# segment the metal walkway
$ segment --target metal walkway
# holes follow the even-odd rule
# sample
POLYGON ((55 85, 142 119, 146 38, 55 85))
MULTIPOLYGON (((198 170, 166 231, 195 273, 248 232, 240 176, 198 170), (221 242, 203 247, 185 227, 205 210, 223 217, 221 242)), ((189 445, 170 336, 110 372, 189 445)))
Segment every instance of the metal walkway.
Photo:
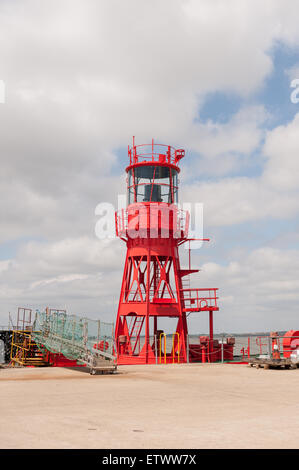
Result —
POLYGON ((43 312, 37 311, 32 330, 32 338, 41 350, 45 349, 53 353, 62 354, 68 359, 75 360, 80 364, 88 366, 92 374, 98 371, 108 371, 112 372, 116 370, 116 357, 114 354, 114 327, 113 323, 108 323, 97 320, 93 320, 72 315, 68 315, 64 312, 59 311, 43 312))

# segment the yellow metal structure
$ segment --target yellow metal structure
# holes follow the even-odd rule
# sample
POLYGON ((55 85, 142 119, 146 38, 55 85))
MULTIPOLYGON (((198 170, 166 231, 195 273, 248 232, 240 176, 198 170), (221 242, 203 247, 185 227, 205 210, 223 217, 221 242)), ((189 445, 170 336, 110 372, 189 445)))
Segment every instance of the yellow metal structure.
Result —
POLYGON ((172 347, 173 351, 173 364, 175 361, 175 350, 174 341, 177 334, 178 340, 177 344, 178 346, 178 361, 177 361, 179 364, 180 360, 180 336, 178 332, 177 332, 173 334, 173 340, 172 344, 173 348, 172 347))
POLYGON ((14 330, 12 334, 11 349, 11 362, 13 367, 17 364, 22 366, 35 365, 47 365, 43 357, 36 344, 32 339, 30 331, 18 330, 14 330))
POLYGON ((161 333, 159 339, 160 339, 159 344, 159 362, 161 365, 162 348, 161 343, 161 339, 163 335, 164 337, 164 362, 166 365, 166 335, 165 333, 161 333))

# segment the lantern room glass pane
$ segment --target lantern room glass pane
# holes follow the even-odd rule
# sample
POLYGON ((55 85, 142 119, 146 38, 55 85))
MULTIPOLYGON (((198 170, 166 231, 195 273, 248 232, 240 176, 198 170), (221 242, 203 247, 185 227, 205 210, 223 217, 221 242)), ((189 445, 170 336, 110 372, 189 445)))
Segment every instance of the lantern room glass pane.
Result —
POLYGON ((131 204, 135 202, 153 202, 178 203, 178 173, 175 169, 167 167, 155 165, 146 165, 133 168, 128 172, 128 204, 131 204))

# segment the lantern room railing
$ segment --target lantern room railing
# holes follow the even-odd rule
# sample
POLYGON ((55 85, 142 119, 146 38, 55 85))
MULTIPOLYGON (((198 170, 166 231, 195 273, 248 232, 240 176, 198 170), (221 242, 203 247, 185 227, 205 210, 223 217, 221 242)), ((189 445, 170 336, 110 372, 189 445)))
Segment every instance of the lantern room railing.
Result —
POLYGON ((185 150, 181 149, 176 149, 172 146, 161 144, 156 144, 152 140, 152 144, 148 144, 134 145, 133 141, 133 147, 128 147, 128 154, 130 161, 130 165, 141 163, 156 162, 160 163, 171 164, 177 166, 179 162, 185 155, 185 150))

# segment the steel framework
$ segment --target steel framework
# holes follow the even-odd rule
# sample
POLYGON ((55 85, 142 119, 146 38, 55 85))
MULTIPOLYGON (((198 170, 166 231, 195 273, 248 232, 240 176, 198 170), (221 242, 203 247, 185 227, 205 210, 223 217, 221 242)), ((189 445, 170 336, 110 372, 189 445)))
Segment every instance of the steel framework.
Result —
POLYGON ((209 311, 210 349, 213 352, 213 312, 218 310, 216 288, 202 289, 190 289, 188 280, 190 275, 199 271, 190 267, 181 269, 178 246, 190 240, 188 234, 190 216, 188 212, 178 209, 178 185, 179 163, 185 154, 184 150, 159 144, 143 145, 136 146, 133 137, 133 146, 128 148, 130 164, 126 169, 128 175, 127 184, 128 203, 127 208, 115 213, 116 234, 126 243, 127 251, 119 302, 115 334, 118 364, 157 363, 157 357, 164 362, 185 362, 189 360, 187 352, 187 338, 188 330, 186 313, 191 312, 209 311), (172 337, 171 345, 167 346, 165 333, 158 326, 159 319, 168 317, 177 320, 177 325, 172 337))

